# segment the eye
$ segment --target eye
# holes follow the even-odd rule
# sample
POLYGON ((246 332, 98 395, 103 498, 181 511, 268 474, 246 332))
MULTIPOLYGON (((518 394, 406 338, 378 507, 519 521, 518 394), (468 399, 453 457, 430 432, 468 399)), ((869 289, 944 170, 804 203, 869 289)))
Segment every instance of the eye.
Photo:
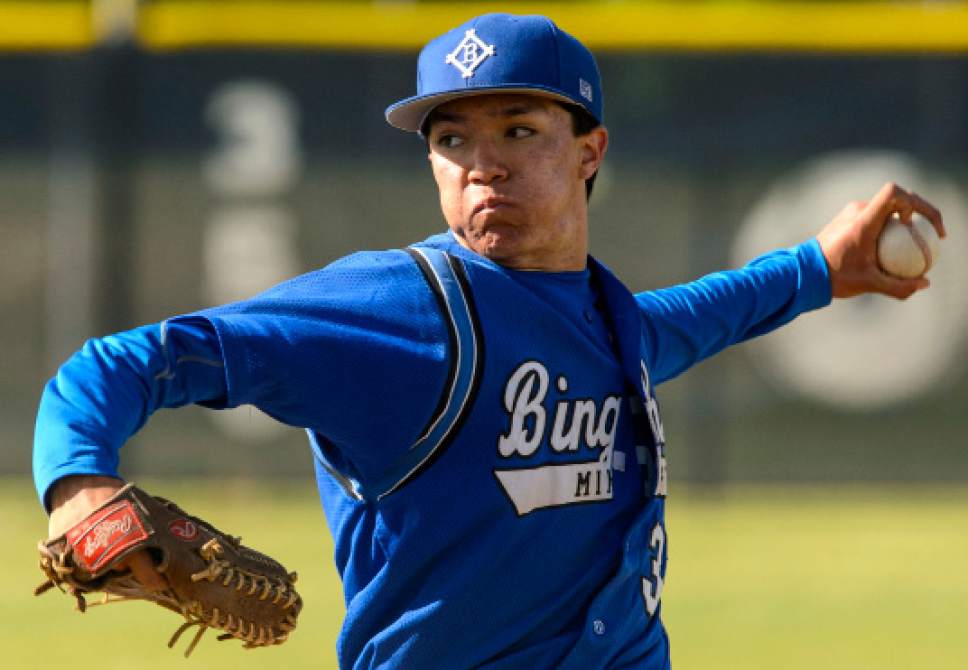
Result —
POLYGON ((525 126, 515 126, 508 130, 507 136, 511 138, 518 139, 529 137, 534 135, 537 132, 532 128, 525 126))
POLYGON ((439 146, 445 148, 455 148, 460 146, 464 140, 459 136, 451 134, 442 134, 437 138, 435 143, 439 146))

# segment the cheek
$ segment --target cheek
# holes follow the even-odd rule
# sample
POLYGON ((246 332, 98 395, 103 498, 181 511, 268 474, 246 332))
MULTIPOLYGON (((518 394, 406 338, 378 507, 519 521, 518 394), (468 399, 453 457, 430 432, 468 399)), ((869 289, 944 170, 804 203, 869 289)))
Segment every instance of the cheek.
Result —
POLYGON ((551 202, 559 202, 571 189, 576 176, 577 159, 572 160, 572 152, 570 147, 561 142, 553 142, 534 151, 527 159, 528 168, 525 173, 530 184, 532 192, 536 199, 547 200, 551 202))
POLYGON ((438 189, 441 208, 448 222, 452 222, 459 217, 462 210, 462 175, 459 169, 452 164, 444 162, 433 162, 433 173, 438 189))

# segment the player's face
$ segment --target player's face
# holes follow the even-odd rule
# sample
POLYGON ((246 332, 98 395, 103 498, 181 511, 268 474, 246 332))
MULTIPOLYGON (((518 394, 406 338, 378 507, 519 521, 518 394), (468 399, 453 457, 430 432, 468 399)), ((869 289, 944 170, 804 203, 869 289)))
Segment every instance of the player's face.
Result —
POLYGON ((607 148, 607 132, 601 127, 582 137, 574 136, 570 113, 551 100, 529 95, 481 95, 448 102, 433 111, 428 139, 432 168, 439 189, 442 211, 448 224, 464 247, 511 268, 560 271, 584 269, 587 255, 587 207, 584 181, 596 171, 607 148))

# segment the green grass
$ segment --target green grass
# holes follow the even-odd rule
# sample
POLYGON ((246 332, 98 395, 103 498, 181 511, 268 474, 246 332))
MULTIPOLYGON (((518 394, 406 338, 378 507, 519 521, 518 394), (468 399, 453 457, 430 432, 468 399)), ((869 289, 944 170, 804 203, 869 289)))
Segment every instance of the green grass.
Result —
POLYGON ((882 670, 928 668, 936 670, 968 667, 968 639, 965 616, 968 605, 968 532, 968 489, 842 487, 830 488, 769 488, 741 489, 716 498, 672 497, 669 510, 670 564, 664 600, 665 618, 672 639, 674 663, 680 668, 749 668, 882 670))
MULTIPOLYGON (((670 563, 663 606, 677 670, 775 669, 884 670, 927 668, 942 670, 968 667, 968 578, 963 574, 968 562, 968 489, 842 487, 827 488, 746 487, 729 489, 714 498, 692 489, 674 488, 669 503, 670 563)), ((283 647, 243 652, 235 642, 217 643, 209 632, 184 668, 335 668, 334 644, 343 610, 338 582, 331 562, 332 545, 311 484, 197 481, 143 482, 147 489, 173 498, 223 528, 243 534, 245 541, 278 557, 289 569, 298 569, 305 606, 298 630, 283 647)), ((46 532, 46 523, 27 480, 0 480, 0 522, 7 532, 0 613, 0 648, 4 649, 2 668, 72 667, 127 670, 178 667, 183 659, 164 645, 178 622, 166 611, 138 603, 123 603, 78 614, 72 610, 72 600, 55 592, 34 599, 29 592, 40 579, 33 546, 46 532)))
POLYGON ((269 667, 316 670, 336 667, 335 642, 344 611, 340 587, 332 558, 332 543, 312 483, 264 484, 241 481, 138 481, 146 490, 168 497, 227 532, 243 535, 243 542, 272 555, 288 568, 299 572, 298 588, 305 602, 298 629, 283 646, 243 651, 237 641, 216 642, 216 634, 209 630, 187 662, 181 656, 194 631, 186 632, 174 651, 165 646, 181 620, 163 608, 130 601, 91 609, 82 615, 73 610, 73 599, 53 591, 35 599, 30 592, 43 578, 36 566, 36 541, 46 535, 46 518, 38 506, 31 484, 24 480, 0 480, 0 523, 8 530, 2 590, 8 596, 0 602, 0 649, 4 649, 3 669, 94 668, 101 670, 149 670, 172 667, 245 670, 269 667))

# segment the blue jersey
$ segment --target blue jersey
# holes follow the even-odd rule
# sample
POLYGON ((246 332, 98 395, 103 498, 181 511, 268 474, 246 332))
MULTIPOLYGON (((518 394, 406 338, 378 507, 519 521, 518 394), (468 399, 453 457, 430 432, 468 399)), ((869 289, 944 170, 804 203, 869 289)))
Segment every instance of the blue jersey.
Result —
POLYGON ((340 667, 655 668, 669 667, 668 643, 661 621, 661 597, 667 558, 664 512, 667 484, 665 437, 653 387, 726 346, 766 332, 831 299, 827 268, 816 241, 766 255, 740 270, 711 275, 689 284, 633 296, 605 267, 591 259, 585 272, 547 273, 508 270, 459 246, 451 235, 438 235, 410 249, 356 254, 245 301, 90 342, 50 381, 41 403, 36 437, 35 474, 41 497, 59 476, 89 473, 117 475, 117 450, 155 408, 196 402, 219 408, 252 403, 283 422, 306 429, 315 458, 319 490, 334 542, 348 610, 338 645, 340 667))

